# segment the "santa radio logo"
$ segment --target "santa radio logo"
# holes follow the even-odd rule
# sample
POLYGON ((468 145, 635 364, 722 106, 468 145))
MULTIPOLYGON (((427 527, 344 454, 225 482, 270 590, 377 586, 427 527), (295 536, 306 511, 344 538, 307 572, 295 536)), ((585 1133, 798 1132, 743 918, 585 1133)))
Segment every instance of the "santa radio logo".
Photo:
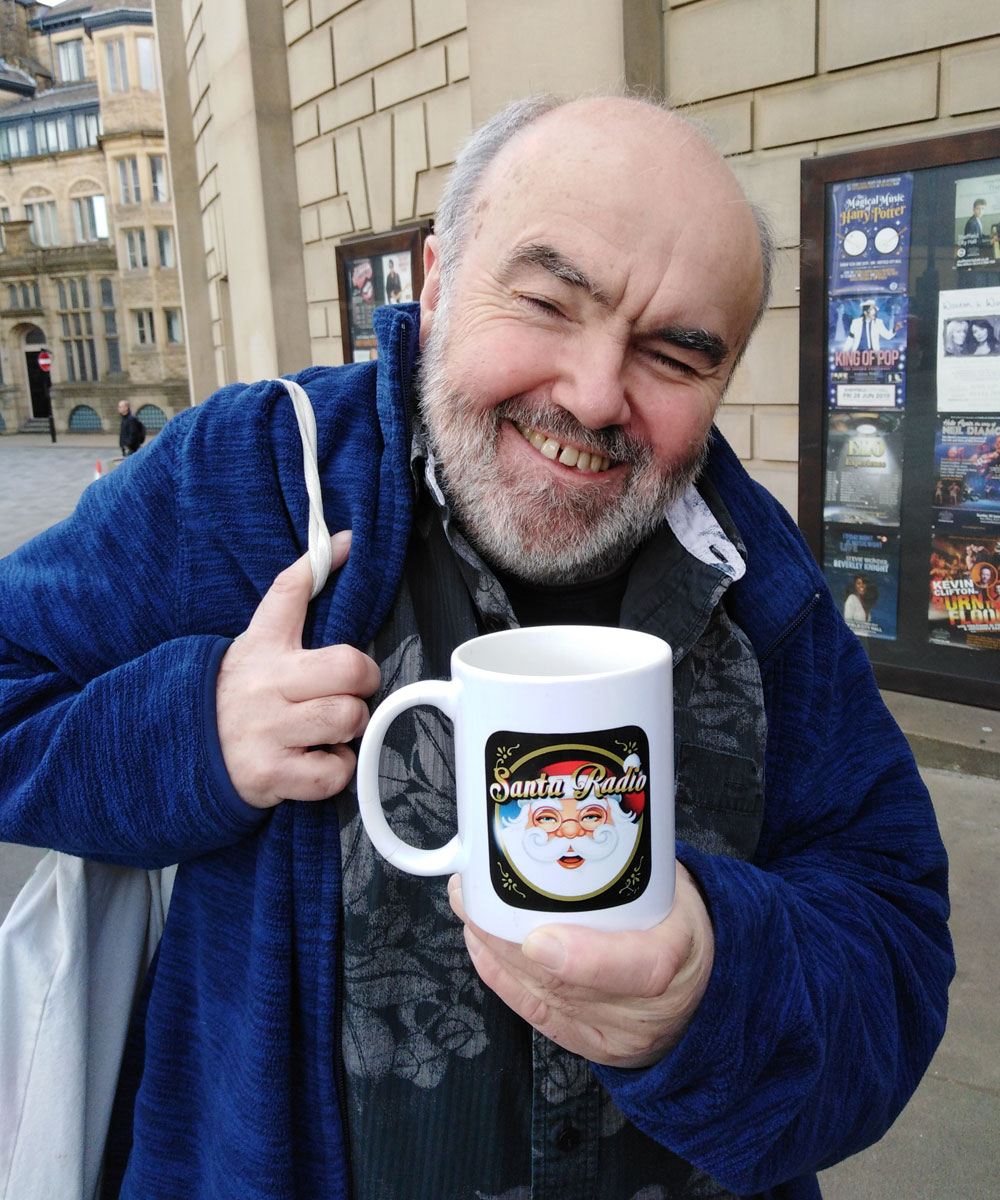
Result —
POLYGON ((647 738, 640 727, 630 727, 573 735, 539 735, 500 731, 486 741, 486 790, 491 836, 491 879, 498 896, 514 907, 554 912, 614 907, 637 899, 648 886, 650 871, 649 755, 647 738))

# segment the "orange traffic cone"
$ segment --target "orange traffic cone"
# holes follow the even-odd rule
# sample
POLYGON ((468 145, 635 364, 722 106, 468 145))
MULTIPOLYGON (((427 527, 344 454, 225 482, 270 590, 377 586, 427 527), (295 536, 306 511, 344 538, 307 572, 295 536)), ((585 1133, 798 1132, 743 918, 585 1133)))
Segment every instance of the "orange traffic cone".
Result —
POLYGON ((97 459, 95 466, 94 478, 95 480, 101 477, 102 473, 102 468, 101 461, 97 459))

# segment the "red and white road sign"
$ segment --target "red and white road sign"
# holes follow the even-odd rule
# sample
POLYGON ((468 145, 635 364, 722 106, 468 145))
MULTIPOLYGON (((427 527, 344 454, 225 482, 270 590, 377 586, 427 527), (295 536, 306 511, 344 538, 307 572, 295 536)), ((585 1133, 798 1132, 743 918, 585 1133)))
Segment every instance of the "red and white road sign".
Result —
POLYGON ((40 369, 46 372, 50 371, 51 365, 51 354, 46 350, 40 350, 37 359, 37 364, 40 369))

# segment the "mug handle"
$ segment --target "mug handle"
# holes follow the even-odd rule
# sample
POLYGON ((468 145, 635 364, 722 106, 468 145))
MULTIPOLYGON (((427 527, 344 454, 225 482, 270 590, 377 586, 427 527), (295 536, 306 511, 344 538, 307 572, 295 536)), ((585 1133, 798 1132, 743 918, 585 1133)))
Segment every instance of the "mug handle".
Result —
POLYGON ((379 783, 379 760, 384 738, 392 721, 406 709, 421 704, 436 706, 455 723, 459 686, 457 682, 429 680, 406 685, 390 695, 373 712, 359 748, 357 768, 357 793, 361 817, 368 835, 375 847, 390 863, 409 873, 421 876, 436 876, 460 871, 465 867, 466 855, 457 835, 443 846, 432 850, 419 849, 399 838, 389 827, 382 806, 379 783))

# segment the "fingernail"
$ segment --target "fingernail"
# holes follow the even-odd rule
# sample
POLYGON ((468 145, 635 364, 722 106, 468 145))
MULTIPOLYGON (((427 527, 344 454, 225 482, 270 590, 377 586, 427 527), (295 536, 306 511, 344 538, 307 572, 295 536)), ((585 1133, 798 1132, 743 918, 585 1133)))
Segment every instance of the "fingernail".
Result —
POLYGON ((565 948, 559 940, 548 934, 536 932, 531 932, 525 939, 522 946, 522 950, 526 957, 545 968, 559 972, 565 964, 566 954, 565 948))

